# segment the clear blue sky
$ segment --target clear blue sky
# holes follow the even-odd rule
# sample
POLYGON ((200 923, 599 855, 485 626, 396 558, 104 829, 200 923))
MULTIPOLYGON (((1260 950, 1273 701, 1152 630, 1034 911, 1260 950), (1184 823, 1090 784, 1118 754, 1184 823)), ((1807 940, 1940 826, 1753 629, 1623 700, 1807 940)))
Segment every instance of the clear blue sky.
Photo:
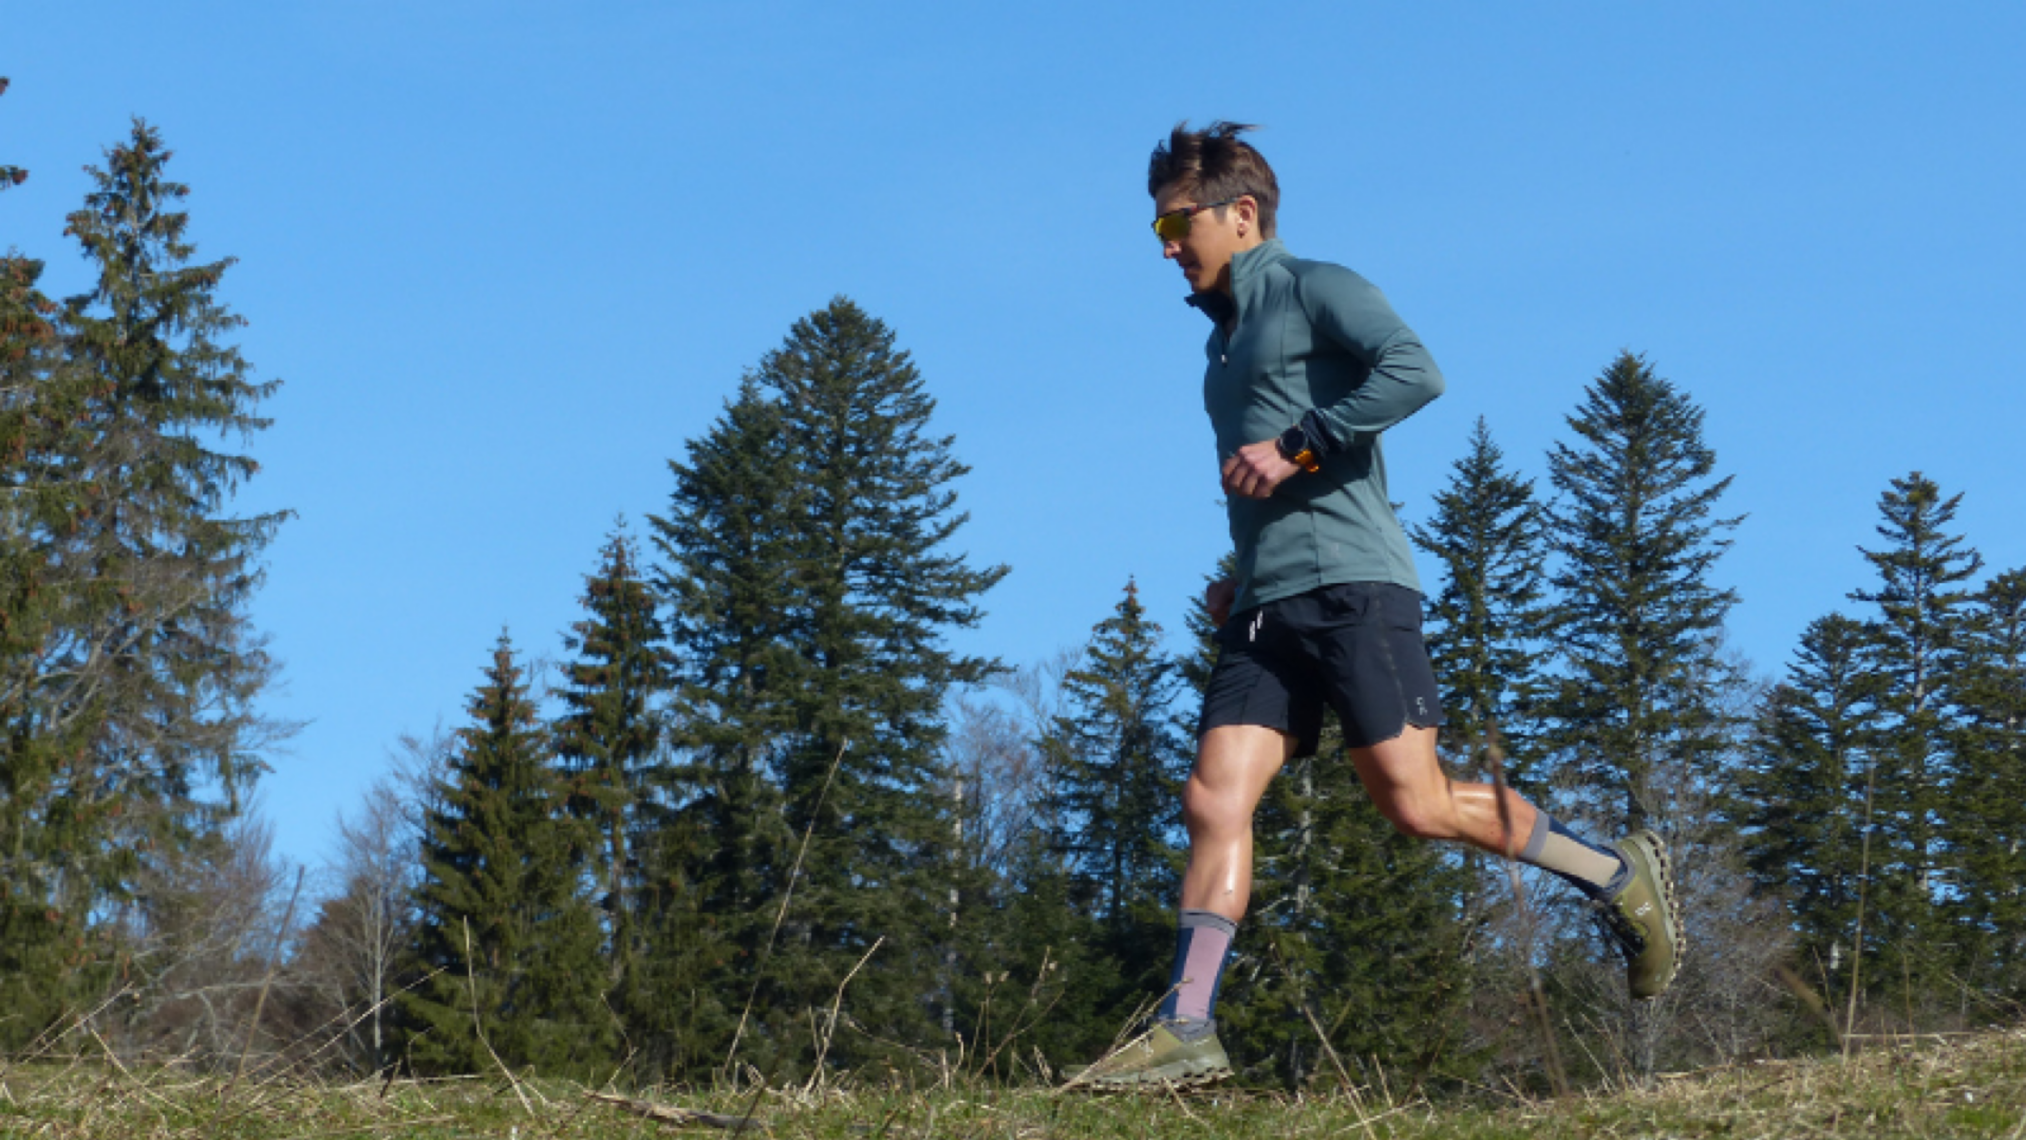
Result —
POLYGON ((1014 567, 963 648, 1026 663, 1083 638, 1133 575, 1170 630, 1225 542, 1212 447, 1199 402, 1201 321, 1146 229, 1145 157, 1176 119, 1251 121, 1285 188, 1280 232, 1297 254, 1346 262, 1385 289, 1446 370, 1449 395, 1388 435, 1395 496, 1421 516, 1480 414, 1513 461, 1537 477, 1583 387, 1623 347, 1640 351, 1699 401, 1743 526, 1716 576, 1741 591, 1732 638, 1765 672, 1782 668, 1800 629, 1868 580, 1860 556, 1888 480, 1918 468, 1965 497, 1959 526, 1999 569, 2026 564, 2020 331, 2026 311, 2026 8, 2013 4, 952 4, 10 4, 0 45, 0 158, 33 173, 0 200, 0 244, 48 259, 51 293, 82 289, 85 269, 60 231, 87 187, 80 169, 145 115, 175 148, 201 255, 240 257, 227 286, 251 361, 284 382, 245 509, 292 508, 255 613, 288 670, 270 711, 309 722, 264 787, 285 855, 314 863, 397 734, 456 721, 503 624, 525 649, 554 655, 612 520, 660 511, 671 484, 664 464, 707 427, 740 376, 802 315, 842 292, 889 323, 923 370, 971 474, 959 488, 974 520, 960 541, 978 561, 1014 567))

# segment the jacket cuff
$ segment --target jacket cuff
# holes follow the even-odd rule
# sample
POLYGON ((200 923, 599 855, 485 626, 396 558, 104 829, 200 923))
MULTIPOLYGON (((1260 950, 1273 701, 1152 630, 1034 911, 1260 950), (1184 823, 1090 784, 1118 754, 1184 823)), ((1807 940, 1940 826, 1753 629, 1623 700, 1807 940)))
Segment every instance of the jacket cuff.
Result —
POLYGON ((1318 410, 1311 409, 1299 420, 1299 425, 1310 440, 1315 451, 1320 455, 1327 455, 1343 450, 1343 446, 1318 410))

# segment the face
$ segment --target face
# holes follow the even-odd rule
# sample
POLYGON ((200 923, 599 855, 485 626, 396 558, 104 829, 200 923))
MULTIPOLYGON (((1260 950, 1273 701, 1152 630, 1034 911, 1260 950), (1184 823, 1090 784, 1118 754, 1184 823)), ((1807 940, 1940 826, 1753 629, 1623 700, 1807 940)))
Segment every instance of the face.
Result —
MULTIPOLYGON (((1201 210, 1190 215, 1190 232, 1183 237, 1162 242, 1163 257, 1175 261, 1194 292, 1230 289, 1230 261, 1235 254, 1260 244, 1254 200, 1246 196, 1222 209, 1201 210)), ((1155 196, 1155 215, 1203 205, 1194 192, 1170 183, 1155 196)))

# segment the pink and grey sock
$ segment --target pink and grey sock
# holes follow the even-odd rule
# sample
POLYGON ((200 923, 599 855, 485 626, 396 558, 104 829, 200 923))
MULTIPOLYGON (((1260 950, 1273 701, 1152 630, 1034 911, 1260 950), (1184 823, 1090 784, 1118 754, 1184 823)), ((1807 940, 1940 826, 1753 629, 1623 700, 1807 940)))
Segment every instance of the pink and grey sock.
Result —
POLYGON ((1537 811, 1535 824, 1519 857, 1522 862, 1544 869, 1568 882, 1592 899, 1606 900, 1621 887, 1630 870, 1616 852, 1581 838, 1543 811, 1537 811))
POLYGON ((1197 1040, 1214 1030, 1212 1016, 1237 924, 1211 911, 1182 909, 1179 916, 1177 949, 1168 993, 1158 1009, 1155 1017, 1185 1042, 1197 1040))

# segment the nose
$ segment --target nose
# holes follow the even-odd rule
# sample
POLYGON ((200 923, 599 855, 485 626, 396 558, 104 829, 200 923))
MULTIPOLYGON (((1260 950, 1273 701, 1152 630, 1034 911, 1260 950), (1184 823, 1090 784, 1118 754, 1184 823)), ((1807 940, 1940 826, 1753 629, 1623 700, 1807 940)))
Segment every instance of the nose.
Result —
POLYGON ((1162 244, 1162 255, 1164 259, 1174 259, 1178 257, 1180 250, 1180 241, 1172 239, 1163 239, 1162 244))

